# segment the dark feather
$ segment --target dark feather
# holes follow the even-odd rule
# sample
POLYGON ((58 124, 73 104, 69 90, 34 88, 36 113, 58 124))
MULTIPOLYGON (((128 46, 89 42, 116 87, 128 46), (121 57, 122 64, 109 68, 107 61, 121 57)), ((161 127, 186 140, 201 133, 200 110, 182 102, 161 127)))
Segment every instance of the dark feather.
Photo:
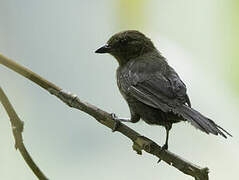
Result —
POLYGON ((174 113, 179 115, 188 121, 194 126, 199 129, 208 134, 211 133, 215 135, 221 134, 224 138, 227 138, 225 134, 223 133, 225 133, 230 136, 233 136, 225 130, 219 126, 213 121, 192 108, 184 105, 179 107, 178 107, 173 110, 174 113))
POLYGON ((226 138, 225 133, 231 136, 230 134, 211 120, 203 115, 197 111, 191 108, 191 104, 188 96, 186 93, 186 87, 176 72, 168 65, 166 61, 160 61, 159 57, 155 58, 155 60, 152 56, 150 60, 143 59, 137 59, 137 62, 132 61, 124 67, 127 70, 121 69, 120 85, 124 92, 135 98, 139 101, 147 105, 160 110, 166 113, 172 113, 191 123, 195 127, 208 134, 211 133, 215 135, 219 134, 226 138))

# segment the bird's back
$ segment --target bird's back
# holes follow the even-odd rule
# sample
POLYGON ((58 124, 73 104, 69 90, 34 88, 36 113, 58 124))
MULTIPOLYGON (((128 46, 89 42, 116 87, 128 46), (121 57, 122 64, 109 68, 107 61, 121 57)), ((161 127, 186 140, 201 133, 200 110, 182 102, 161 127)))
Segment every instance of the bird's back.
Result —
POLYGON ((172 86, 167 84, 168 80, 165 76, 166 75, 170 76, 173 75, 174 70, 170 68, 170 67, 165 60, 158 52, 151 54, 146 54, 146 56, 141 56, 137 58, 131 60, 123 66, 119 66, 117 70, 117 84, 121 93, 127 102, 131 110, 139 114, 141 118, 149 124, 155 124, 164 125, 169 122, 171 123, 180 121, 178 117, 172 113, 167 111, 167 102, 169 98, 166 96, 170 96, 171 105, 174 105, 177 100, 173 99, 174 95, 173 94, 172 89, 168 89, 172 86), (153 102, 157 100, 150 91, 154 91, 154 92, 158 97, 161 96, 161 103, 153 102), (142 84, 145 91, 141 91, 142 84))

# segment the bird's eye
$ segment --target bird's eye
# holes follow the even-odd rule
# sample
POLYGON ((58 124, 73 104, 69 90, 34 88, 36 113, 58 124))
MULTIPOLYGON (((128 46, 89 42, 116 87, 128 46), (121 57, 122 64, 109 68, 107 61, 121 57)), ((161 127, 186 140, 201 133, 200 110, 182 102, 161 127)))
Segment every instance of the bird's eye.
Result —
POLYGON ((127 45, 128 42, 127 39, 120 39, 120 44, 123 45, 127 45))

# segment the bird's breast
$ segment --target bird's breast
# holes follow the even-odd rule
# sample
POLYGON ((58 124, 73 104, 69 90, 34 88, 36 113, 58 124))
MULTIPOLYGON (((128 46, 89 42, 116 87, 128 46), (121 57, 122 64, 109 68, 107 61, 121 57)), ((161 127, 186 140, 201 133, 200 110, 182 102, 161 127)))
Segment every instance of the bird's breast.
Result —
POLYGON ((121 71, 123 70, 119 68, 117 71, 116 77, 117 79, 117 85, 119 89, 120 92, 124 98, 125 99, 127 100, 129 98, 128 91, 129 86, 130 86, 128 82, 127 81, 128 78, 127 77, 128 73, 124 73, 124 71, 121 71))

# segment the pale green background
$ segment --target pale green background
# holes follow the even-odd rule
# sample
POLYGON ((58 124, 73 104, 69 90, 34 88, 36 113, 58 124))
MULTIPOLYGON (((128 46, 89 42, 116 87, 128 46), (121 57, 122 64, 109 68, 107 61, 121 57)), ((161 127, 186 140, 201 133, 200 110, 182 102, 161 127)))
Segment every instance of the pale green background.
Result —
MULTIPOLYGON (((66 1, 60 0, 0 0, 0 52, 65 89, 75 93, 81 98, 109 112, 114 112, 118 115, 125 117, 129 116, 128 108, 118 91, 115 80, 116 61, 110 56, 94 54, 94 50, 103 44, 113 33, 127 29, 137 29, 143 32, 152 39, 186 83, 193 107, 210 117, 235 136, 226 140, 221 137, 209 136, 197 130, 189 124, 183 123, 175 125, 170 135, 169 149, 187 159, 201 166, 210 168, 210 180, 238 179, 239 160, 238 151, 239 146, 238 139, 239 77, 238 73, 239 57, 238 45, 239 39, 239 1, 217 0, 203 0, 199 1, 185 0, 124 0, 120 1, 112 0, 70 0, 66 1)), ((71 109, 36 85, 6 68, 1 66, 0 71, 1 84, 19 115, 25 122, 24 141, 31 154, 36 162, 51 180, 80 179, 124 180, 137 179, 188 180, 193 179, 164 163, 157 164, 157 158, 143 152, 143 156, 139 156, 131 149, 132 143, 119 133, 113 133, 89 116, 79 111, 71 109)), ((4 109, 0 105, 0 180, 31 180, 36 178, 21 157, 19 152, 14 149, 14 142, 9 121, 4 109)), ((163 127, 149 126, 141 122, 129 126, 162 145, 166 136, 163 127)))

